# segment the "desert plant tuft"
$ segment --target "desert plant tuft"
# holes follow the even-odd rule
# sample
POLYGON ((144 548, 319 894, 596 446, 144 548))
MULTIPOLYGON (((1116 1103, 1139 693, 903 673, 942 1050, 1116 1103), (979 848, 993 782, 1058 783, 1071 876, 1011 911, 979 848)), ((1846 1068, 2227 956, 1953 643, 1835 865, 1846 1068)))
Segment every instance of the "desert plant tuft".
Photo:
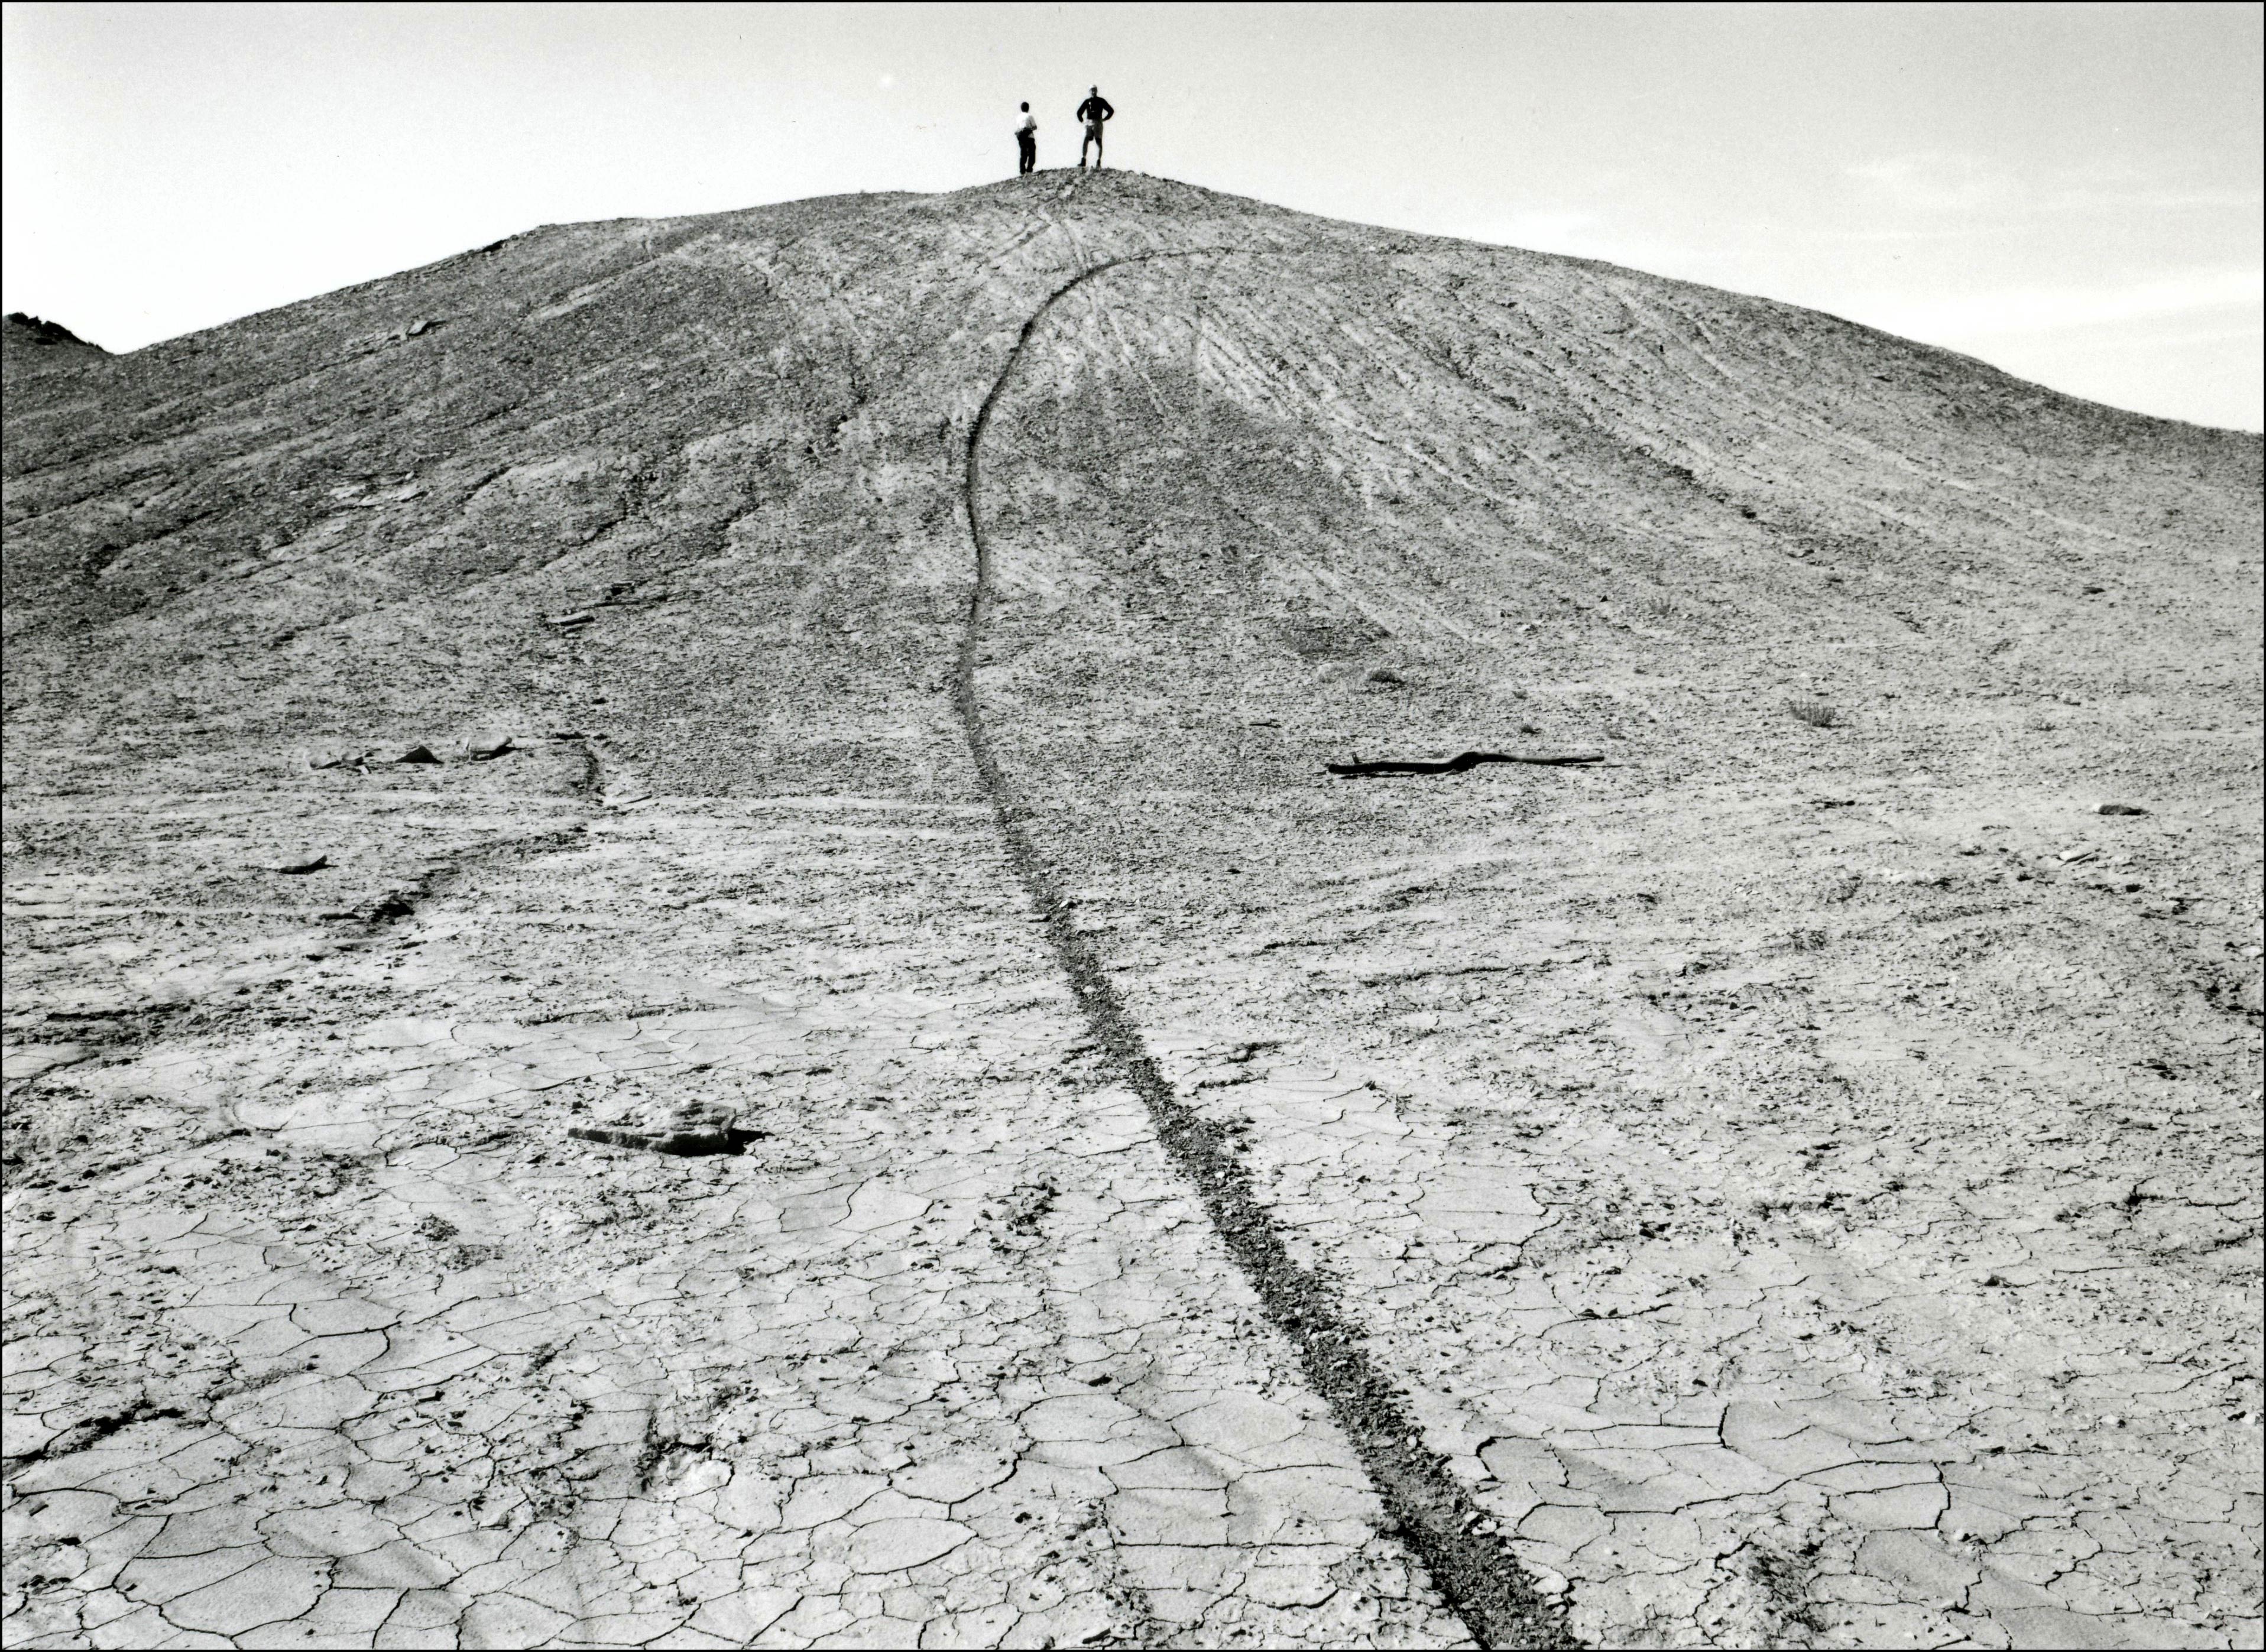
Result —
POLYGON ((1824 728, 1842 726, 1846 720, 1834 707, 1820 700, 1806 698, 1795 698, 1787 703, 1788 709, 1796 718, 1816 727, 1824 728))

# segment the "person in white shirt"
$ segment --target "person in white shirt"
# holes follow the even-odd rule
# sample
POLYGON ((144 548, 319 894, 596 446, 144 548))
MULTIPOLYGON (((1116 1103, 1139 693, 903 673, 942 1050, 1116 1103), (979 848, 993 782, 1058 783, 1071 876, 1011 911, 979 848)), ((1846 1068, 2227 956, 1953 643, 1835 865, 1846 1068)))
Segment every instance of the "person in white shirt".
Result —
POLYGON ((1031 112, 1029 104, 1026 101, 1020 105, 1020 120, 1015 129, 1020 157, 1019 175, 1028 174, 1034 171, 1036 157, 1035 135, 1039 125, 1031 112))

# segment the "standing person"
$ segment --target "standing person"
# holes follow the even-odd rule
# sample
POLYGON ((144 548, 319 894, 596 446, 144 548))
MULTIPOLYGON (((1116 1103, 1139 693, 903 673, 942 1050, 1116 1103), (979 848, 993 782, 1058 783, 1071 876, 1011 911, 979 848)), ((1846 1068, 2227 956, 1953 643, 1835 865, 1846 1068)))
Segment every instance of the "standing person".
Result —
POLYGON ((1031 112, 1029 104, 1026 101, 1020 104, 1020 118, 1015 130, 1019 150, 1019 175, 1027 175, 1034 171, 1036 155, 1035 138, 1038 124, 1031 112))
POLYGON ((1085 151, 1088 145, 1093 149, 1095 170, 1099 170, 1102 163, 1103 130, 1105 122, 1114 117, 1114 107, 1100 94, 1098 85, 1090 88, 1090 96, 1078 106, 1075 118, 1084 124, 1085 135, 1081 143, 1079 167, 1085 168, 1085 151))

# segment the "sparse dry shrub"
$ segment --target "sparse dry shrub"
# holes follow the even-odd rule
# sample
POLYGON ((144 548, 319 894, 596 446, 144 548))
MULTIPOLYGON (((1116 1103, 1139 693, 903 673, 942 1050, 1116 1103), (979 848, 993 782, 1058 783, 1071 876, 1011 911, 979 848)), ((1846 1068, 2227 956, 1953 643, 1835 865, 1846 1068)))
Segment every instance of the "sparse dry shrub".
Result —
POLYGON ((1846 719, 1836 709, 1824 701, 1813 698, 1796 698, 1787 701, 1787 708, 1797 719, 1815 727, 1828 728, 1844 726, 1846 719))
POLYGON ((1641 618, 1657 623, 1670 623, 1682 618, 1681 611, 1665 592, 1641 590, 1628 600, 1627 607, 1641 618))

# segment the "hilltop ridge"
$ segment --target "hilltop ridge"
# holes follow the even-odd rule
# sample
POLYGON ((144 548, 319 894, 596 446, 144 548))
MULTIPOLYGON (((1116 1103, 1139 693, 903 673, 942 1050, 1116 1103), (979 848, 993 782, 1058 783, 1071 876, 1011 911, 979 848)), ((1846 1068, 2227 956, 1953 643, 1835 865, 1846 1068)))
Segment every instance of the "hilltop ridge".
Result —
POLYGON ((12 311, 0 323, 0 360, 11 384, 19 374, 55 360, 58 352, 107 354, 55 321, 12 311))
POLYGON ((943 195, 853 195, 688 218, 548 226, 432 265, 120 355, 9 341, 6 473, 10 1318, 42 1339, 9 1464, 46 1585, 11 1606, 11 1634, 396 1636, 1183 1641, 2141 1644, 2256 1633, 2257 1156, 2259 997, 2260 438, 2119 413, 1831 316, 1593 262, 1344 224, 1129 172, 1048 173, 943 195), (241 1573, 175 1573, 127 1537, 222 1495, 245 1511, 241 1573), (1348 779, 1328 767, 1471 750, 1605 760, 1348 779))

